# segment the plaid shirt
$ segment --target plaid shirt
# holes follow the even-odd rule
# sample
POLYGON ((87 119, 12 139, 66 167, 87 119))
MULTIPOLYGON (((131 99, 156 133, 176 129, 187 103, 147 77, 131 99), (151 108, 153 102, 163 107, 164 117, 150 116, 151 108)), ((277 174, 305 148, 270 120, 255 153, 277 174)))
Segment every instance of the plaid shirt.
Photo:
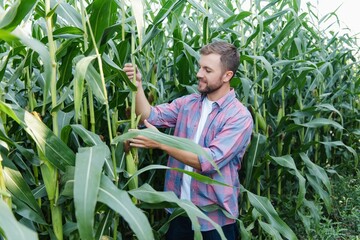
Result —
MULTIPOLYGON (((200 138, 199 143, 208 152, 219 168, 222 175, 221 177, 211 164, 205 157, 199 156, 199 160, 201 164, 201 171, 195 170, 196 172, 232 186, 228 187, 217 185, 212 185, 199 182, 193 179, 190 186, 191 192, 191 201, 199 207, 211 205, 215 204, 229 212, 236 219, 239 213, 238 206, 239 189, 240 185, 238 175, 238 171, 241 167, 241 161, 251 137, 252 132, 253 122, 251 115, 247 109, 236 98, 233 88, 229 93, 213 103, 213 109, 209 115, 200 138)), ((167 103, 152 107, 148 122, 158 127, 165 128, 175 128, 173 135, 184 138, 193 139, 200 119, 202 103, 204 97, 199 94, 192 94, 174 100, 170 103, 167 103)), ((173 191, 179 198, 182 182, 182 178, 183 174, 172 170, 167 170, 165 180, 165 191, 173 191)), ((206 215, 221 226, 233 223, 235 220, 226 217, 222 211, 219 209, 212 212, 206 212, 206 215)), ((184 169, 185 165, 171 157, 168 158, 168 167, 184 169)), ((199 219, 202 231, 206 231, 214 229, 213 225, 205 220, 199 219)))

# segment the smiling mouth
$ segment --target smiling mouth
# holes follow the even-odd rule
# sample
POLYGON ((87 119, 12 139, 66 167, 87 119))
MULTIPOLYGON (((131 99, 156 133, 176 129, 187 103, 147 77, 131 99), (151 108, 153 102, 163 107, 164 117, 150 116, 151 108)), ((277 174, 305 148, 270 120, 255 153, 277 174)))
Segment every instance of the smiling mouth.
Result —
POLYGON ((206 83, 206 81, 202 78, 198 78, 199 83, 206 83))

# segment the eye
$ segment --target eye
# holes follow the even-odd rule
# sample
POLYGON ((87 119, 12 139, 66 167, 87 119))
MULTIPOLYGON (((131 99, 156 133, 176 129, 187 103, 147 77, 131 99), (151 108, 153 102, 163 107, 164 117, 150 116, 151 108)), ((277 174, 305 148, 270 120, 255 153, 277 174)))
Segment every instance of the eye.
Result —
POLYGON ((211 73, 212 72, 211 69, 207 68, 205 68, 206 73, 211 73))

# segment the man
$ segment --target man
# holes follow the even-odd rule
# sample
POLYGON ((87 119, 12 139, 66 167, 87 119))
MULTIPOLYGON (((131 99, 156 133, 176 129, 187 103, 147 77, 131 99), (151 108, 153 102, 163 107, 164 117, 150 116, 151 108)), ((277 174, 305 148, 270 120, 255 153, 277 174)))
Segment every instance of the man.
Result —
MULTIPOLYGON (((187 151, 167 146, 142 136, 130 140, 130 146, 142 148, 155 148, 163 150, 169 155, 168 166, 197 172, 224 183, 234 187, 205 184, 192 179, 188 175, 173 171, 167 171, 165 179, 165 191, 173 191, 180 199, 188 199, 198 206, 219 205, 218 210, 204 213, 221 226, 227 239, 237 239, 239 234, 235 220, 239 212, 238 208, 239 186, 238 171, 241 166, 241 161, 251 137, 253 124, 252 118, 249 112, 236 98, 234 90, 230 86, 230 81, 237 71, 239 64, 239 53, 234 45, 224 42, 214 42, 203 47, 200 51, 199 70, 197 74, 199 93, 189 95, 176 99, 171 102, 152 107, 147 100, 142 87, 141 72, 136 71, 138 90, 136 97, 136 113, 141 115, 141 119, 146 127, 173 127, 175 136, 192 139, 208 152, 219 168, 221 175, 214 169, 210 162, 203 157, 187 151), (228 218, 221 209, 225 209, 234 218, 228 218)), ((185 217, 178 217, 171 222, 166 237, 168 239, 193 239, 194 235, 190 220, 185 217)), ((205 220, 200 219, 201 230, 204 239, 220 239, 218 232, 214 228, 212 224, 205 220)), ((134 76, 134 67, 130 64, 125 64, 124 71, 131 80, 134 76)))

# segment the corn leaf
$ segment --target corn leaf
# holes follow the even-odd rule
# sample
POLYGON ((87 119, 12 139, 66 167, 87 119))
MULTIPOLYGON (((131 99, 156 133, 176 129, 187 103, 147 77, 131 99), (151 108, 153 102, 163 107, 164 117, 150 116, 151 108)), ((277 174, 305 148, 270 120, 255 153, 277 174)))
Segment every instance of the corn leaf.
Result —
POLYGON ((264 50, 265 53, 271 50, 272 50, 278 46, 278 44, 289 36, 290 36, 292 31, 299 26, 300 22, 305 16, 303 15, 297 19, 294 18, 288 21, 283 29, 278 33, 274 39, 264 50))
POLYGON ((48 160, 53 165, 59 169, 65 171, 66 166, 75 164, 75 155, 69 147, 62 141, 43 123, 31 114, 18 106, 14 105, 10 105, 0 101, 0 110, 7 114, 17 122, 32 138, 48 160))
POLYGON ((88 146, 102 145, 105 143, 100 139, 99 135, 96 134, 84 128, 82 125, 78 124, 72 124, 70 126, 74 132, 78 134, 87 145, 88 146))
POLYGON ((252 138, 251 141, 246 158, 243 160, 245 169, 245 176, 244 185, 246 189, 250 189, 250 185, 253 181, 253 171, 254 167, 257 163, 257 159, 259 159, 260 155, 263 154, 263 150, 265 147, 267 139, 266 136, 265 136, 261 134, 255 133, 252 138))
POLYGON ((136 85, 129 79, 124 71, 111 59, 110 58, 108 55, 104 54, 103 53, 102 59, 111 67, 115 69, 120 76, 120 79, 125 81, 126 85, 128 86, 131 91, 136 91, 137 89, 136 85))
POLYGON ((140 45, 141 46, 144 29, 145 22, 144 21, 144 8, 142 0, 131 0, 132 11, 133 15, 135 18, 137 29, 137 35, 139 39, 140 45))
POLYGON ((88 67, 91 63, 96 57, 95 55, 91 55, 93 56, 84 57, 77 62, 75 69, 75 73, 74 82, 75 80, 74 89, 74 99, 75 113, 75 117, 78 121, 80 118, 81 109, 80 109, 82 102, 82 98, 84 90, 84 80, 88 67))
POLYGON ((219 181, 214 180, 208 177, 192 171, 187 171, 183 169, 175 168, 171 168, 166 166, 160 165, 151 165, 144 167, 135 172, 132 176, 124 186, 124 187, 129 184, 129 183, 132 179, 133 178, 147 171, 154 170, 172 170, 184 173, 190 176, 196 180, 203 183, 210 184, 222 185, 223 186, 231 187, 231 186, 219 181))
POLYGON ((302 152, 302 153, 299 154, 301 158, 305 164, 310 174, 320 181, 321 182, 326 186, 327 190, 330 194, 331 196, 332 189, 331 191, 331 186, 329 178, 325 170, 321 167, 312 162, 306 154, 302 152))
POLYGON ((18 213, 28 219, 32 220, 41 224, 47 224, 44 217, 42 211, 38 205, 28 185, 25 181, 23 177, 20 172, 9 168, 5 168, 4 171, 5 184, 7 189, 13 196, 13 201, 19 204, 18 213))
POLYGON ((218 167, 210 155, 199 145, 188 139, 169 135, 162 133, 156 130, 147 128, 142 130, 130 131, 126 133, 116 137, 113 139, 112 144, 116 144, 120 142, 123 142, 127 140, 135 137, 141 135, 153 140, 157 141, 168 146, 169 146, 194 153, 200 156, 204 156, 212 165, 219 173, 218 167))
MULTIPOLYGON (((271 65, 267 59, 262 56, 258 56, 246 55, 241 57, 243 58, 241 59, 253 59, 261 61, 263 65, 264 66, 267 73, 269 80, 267 81, 269 81, 268 85, 271 86, 272 86, 273 76, 273 69, 271 65)), ((270 89, 269 87, 268 94, 270 94, 271 87, 270 89)))
POLYGON ((97 71, 94 66, 90 65, 89 64, 88 69, 86 75, 86 80, 97 99, 103 105, 107 103, 107 100, 105 96, 106 96, 104 91, 105 91, 102 86, 101 76, 100 75, 97 71))
MULTIPOLYGON (((22 43, 34 51, 38 53, 42 61, 44 69, 44 75, 45 83, 43 89, 43 101, 46 102, 47 100, 50 88, 51 74, 51 70, 52 68, 50 54, 47 48, 43 43, 36 39, 26 35, 18 28, 12 32, 14 36, 18 38, 22 43)), ((45 108, 46 104, 44 104, 43 107, 43 111, 45 111, 45 108)))
POLYGON ((27 240, 37 240, 38 238, 37 233, 25 226, 18 222, 14 216, 6 203, 0 198, 0 228, 4 234, 6 239, 27 240))
POLYGON ((332 200, 328 192, 325 191, 322 187, 317 181, 315 177, 309 174, 306 174, 306 177, 308 181, 312 187, 324 202, 325 204, 326 209, 328 213, 331 213, 332 209, 332 200))
POLYGON ((298 178, 299 182, 299 190, 297 202, 297 207, 300 207, 305 198, 305 191, 306 193, 305 184, 305 179, 297 168, 293 159, 290 155, 287 155, 279 157, 270 156, 272 160, 273 160, 278 164, 283 167, 288 168, 290 173, 294 175, 298 178))
POLYGON ((12 6, 7 8, 7 10, 4 15, 0 17, 0 27, 1 29, 5 29, 11 31, 15 29, 23 20, 29 12, 33 9, 37 2, 37 0, 18 0, 13 3, 12 6))
POLYGON ((289 227, 278 215, 276 211, 267 198, 260 196, 254 194, 247 190, 243 187, 241 185, 241 192, 245 193, 246 192, 250 202, 253 207, 265 218, 272 228, 273 228, 285 237, 285 238, 290 239, 297 239, 296 235, 294 233, 289 227))
POLYGON ((105 160, 105 164, 106 172, 112 176, 114 178, 115 178, 113 170, 112 159, 110 158, 110 151, 107 145, 101 140, 100 136, 84 128, 82 125, 78 124, 72 124, 74 125, 69 125, 66 130, 66 132, 69 132, 68 129, 72 129, 77 135, 79 135, 84 142, 87 146, 93 146, 97 145, 99 146, 103 146, 106 151, 108 151, 107 155, 109 156, 105 160))
POLYGON ((84 148, 80 148, 78 153, 76 154, 76 158, 74 182, 74 192, 75 212, 79 231, 81 239, 94 239, 94 235, 93 231, 94 223, 95 207, 97 200, 97 195, 99 190, 102 167, 105 160, 108 156, 109 151, 107 150, 105 144, 96 146, 84 148))
POLYGON ((158 13, 153 20, 153 25, 156 26, 160 24, 170 13, 174 11, 180 6, 186 2, 187 1, 181 0, 168 0, 170 1, 166 1, 164 5, 161 8, 158 13))
POLYGON ((94 35, 96 43, 99 43, 103 34, 105 29, 115 23, 117 18, 116 14, 117 10, 117 6, 114 0, 109 0, 105 1, 101 0, 94 0, 90 6, 91 7, 91 11, 90 20, 94 35))
MULTIPOLYGON (((64 1, 59 1, 61 2, 56 1, 56 4, 58 4, 55 12, 60 16, 62 21, 65 21, 67 26, 73 26, 78 28, 83 29, 82 20, 81 21, 81 16, 77 10, 72 6, 64 1)), ((54 0, 52 8, 53 6, 54 8, 55 2, 54 0)))
POLYGON ((277 240, 281 240, 283 239, 280 235, 280 233, 269 224, 266 223, 260 220, 259 219, 259 223, 262 229, 269 234, 272 238, 273 239, 277 240))
POLYGON ((98 201, 108 205, 112 209, 122 216, 136 235, 138 239, 143 240, 154 239, 151 227, 146 217, 143 212, 134 205, 132 201, 127 192, 119 189, 112 183, 110 179, 105 176, 101 177, 101 183, 98 196, 98 201))
POLYGON ((342 130, 344 129, 343 126, 336 122, 332 120, 323 118, 315 118, 307 123, 299 124, 298 125, 311 128, 316 128, 325 126, 330 125, 337 129, 342 130))
POLYGON ((326 146, 327 147, 342 147, 346 148, 349 152, 353 154, 354 158, 355 166, 356 168, 358 164, 358 154, 352 147, 348 146, 341 141, 333 141, 331 142, 319 142, 322 144, 326 146))
POLYGON ((145 184, 140 187, 135 189, 128 192, 135 197, 143 202, 154 204, 163 202, 167 202, 174 203, 184 210, 190 219, 195 233, 195 238, 198 239, 201 237, 200 226, 197 219, 199 218, 204 219, 210 222, 215 228, 223 239, 226 239, 220 226, 214 222, 208 217, 198 208, 191 202, 186 200, 181 200, 172 192, 165 192, 155 191, 149 184, 145 184))
POLYGON ((246 11, 242 11, 242 12, 238 14, 232 15, 228 18, 221 24, 220 29, 225 30, 233 25, 238 24, 239 24, 239 20, 240 21, 247 17, 251 15, 251 12, 246 11))

